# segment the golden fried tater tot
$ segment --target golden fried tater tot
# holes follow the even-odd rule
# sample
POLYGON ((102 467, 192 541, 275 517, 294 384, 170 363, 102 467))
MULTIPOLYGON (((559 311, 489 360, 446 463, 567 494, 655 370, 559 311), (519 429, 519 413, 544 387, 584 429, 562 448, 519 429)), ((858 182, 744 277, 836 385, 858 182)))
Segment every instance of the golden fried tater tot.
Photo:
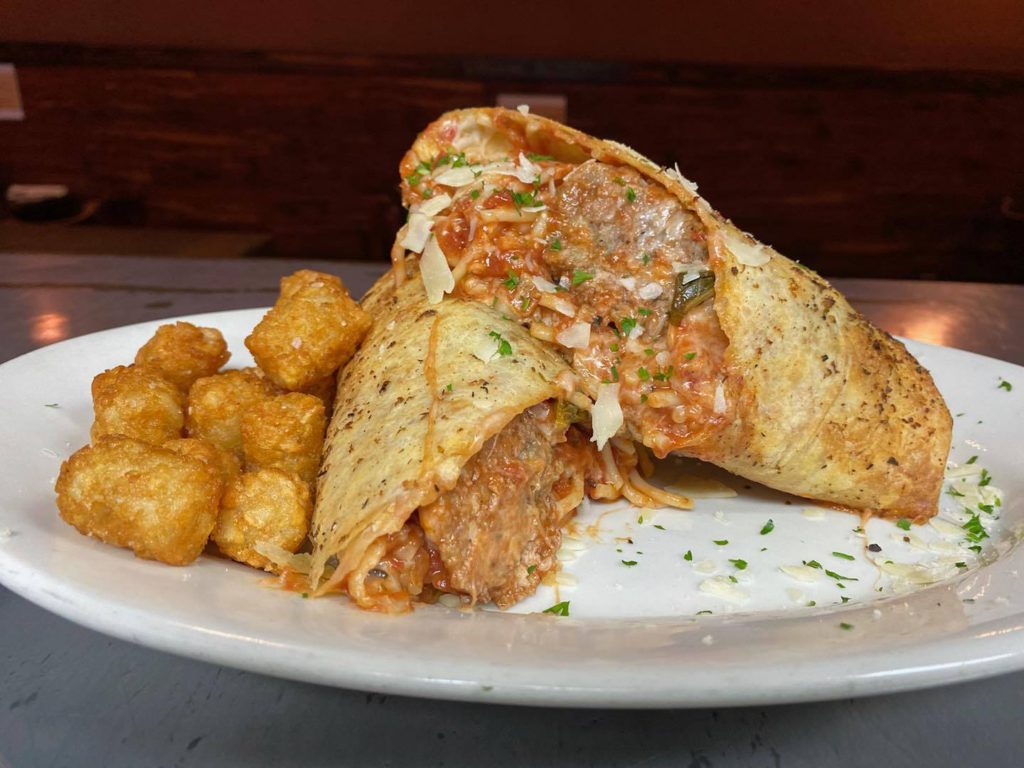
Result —
POLYGON ((272 381, 289 390, 302 390, 333 373, 352 356, 371 324, 371 318, 350 296, 340 280, 331 275, 303 270, 281 280, 281 294, 274 306, 264 317, 245 341, 257 363, 272 381))
POLYGON ((288 393, 257 403, 242 417, 241 428, 246 471, 264 468, 274 468, 292 472, 311 486, 316 479, 323 443, 326 424, 324 403, 316 396, 300 393, 288 393))
POLYGON ((241 462, 235 454, 218 447, 210 441, 200 438, 176 438, 163 443, 163 447, 180 454, 198 459, 215 469, 222 481, 225 488, 241 473, 241 462))
POLYGON ((172 565, 184 565, 195 560, 204 548, 217 520, 218 504, 223 488, 219 474, 201 460, 128 437, 107 436, 79 450, 62 465, 56 484, 57 504, 61 517, 80 531, 110 544, 131 549, 138 557, 157 560, 172 565))
POLYGON ((91 439, 95 441, 102 436, 118 434, 157 444, 181 436, 184 420, 185 397, 174 385, 147 368, 132 366, 118 366, 96 376, 91 384, 95 418, 91 431, 91 439))
POLYGON ((325 411, 329 416, 332 410, 337 384, 337 375, 333 373, 298 391, 315 396, 324 403, 325 411))
POLYGON ((186 322, 159 326, 152 338, 139 349, 135 358, 135 365, 149 367, 186 393, 197 379, 215 374, 231 358, 219 329, 199 327, 186 322))
POLYGON ((275 570, 269 560, 255 550, 256 545, 262 542, 271 543, 293 553, 300 547, 307 535, 312 506, 310 494, 306 484, 293 474, 275 469, 261 469, 255 472, 244 472, 230 485, 221 500, 221 508, 212 538, 222 553, 239 562, 267 570, 275 570))
POLYGON ((188 436, 206 439, 222 449, 242 458, 242 443, 240 425, 243 414, 257 403, 274 395, 280 390, 253 368, 227 371, 197 380, 190 389, 188 399, 188 410, 186 423, 188 436))

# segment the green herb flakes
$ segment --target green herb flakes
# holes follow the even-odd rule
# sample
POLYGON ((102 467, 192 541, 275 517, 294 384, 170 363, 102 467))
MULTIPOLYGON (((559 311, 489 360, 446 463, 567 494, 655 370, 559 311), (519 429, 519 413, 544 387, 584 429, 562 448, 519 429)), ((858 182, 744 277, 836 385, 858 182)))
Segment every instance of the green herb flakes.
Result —
POLYGON ((747 560, 739 559, 730 559, 729 562, 733 564, 738 570, 745 570, 748 566, 747 560))
POLYGON ((648 381, 650 378, 650 374, 648 370, 644 367, 640 367, 637 371, 638 378, 643 381, 648 381))
POLYGON ((555 251, 562 251, 562 245, 560 239, 556 237, 549 244, 549 249, 555 251))
POLYGON ((636 327, 637 323, 636 319, 629 317, 621 319, 620 326, 621 332, 628 337, 632 330, 636 327))
POLYGON ((692 550, 687 550, 687 551, 683 556, 684 560, 689 562, 693 560, 693 557, 692 550))
POLYGON ((576 269, 573 274, 571 281, 572 286, 577 286, 593 278, 594 274, 578 269, 576 269))
POLYGON ((1000 378, 1000 382, 997 387, 1003 389, 1008 392, 1012 391, 1013 387, 1009 381, 1004 380, 1000 378))
POLYGON ((849 623, 845 622, 841 622, 839 625, 840 628, 844 630, 849 630, 853 629, 853 625, 849 623))
POLYGON ((897 527, 905 531, 911 530, 911 524, 909 520, 905 518, 900 518, 896 523, 897 527))
POLYGON ((637 198, 636 192, 631 187, 627 187, 625 195, 628 202, 633 204, 637 198))
POLYGON ((637 561, 633 560, 622 560, 620 561, 624 566, 631 567, 635 566, 637 565, 637 561))
POLYGON ((979 514, 974 514, 962 527, 967 533, 967 539, 973 543, 977 543, 988 537, 988 534, 981 523, 979 514))
POLYGON ((544 610, 543 612, 553 614, 559 616, 569 616, 570 614, 569 609, 570 601, 562 601, 544 610))
POLYGON ((760 535, 766 535, 770 533, 775 529, 775 525, 772 519, 769 519, 762 527, 760 531, 760 535))
POLYGON ((507 279, 503 281, 503 285, 511 291, 515 289, 520 283, 520 279, 518 275, 513 271, 509 270, 507 279))
POLYGON ((840 558, 845 560, 854 561, 855 557, 849 554, 837 551, 833 551, 831 554, 835 557, 840 558))
POLYGON ((713 543, 717 545, 718 546, 723 546, 728 545, 729 541, 724 539, 722 540, 713 540, 713 543))
POLYGON ((978 457, 977 455, 973 455, 964 463, 967 465, 971 465, 975 463, 977 461, 978 457))
POLYGON ((527 569, 527 573, 532 575, 538 566, 535 564, 531 564, 527 569))
POLYGON ((491 331, 489 334, 490 337, 495 339, 498 343, 497 354, 502 357, 507 357, 512 355, 513 353, 512 347, 509 341, 505 339, 501 334, 495 331, 491 331))

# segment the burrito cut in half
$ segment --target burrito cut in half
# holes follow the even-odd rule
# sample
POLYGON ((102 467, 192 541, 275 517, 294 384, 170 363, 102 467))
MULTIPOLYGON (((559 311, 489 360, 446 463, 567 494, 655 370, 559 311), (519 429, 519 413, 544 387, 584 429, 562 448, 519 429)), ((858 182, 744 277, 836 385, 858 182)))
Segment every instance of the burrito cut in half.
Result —
POLYGON ((613 435, 641 442, 661 458, 673 453, 705 460, 767 486, 844 508, 920 520, 935 513, 951 436, 950 415, 928 372, 895 340, 869 323, 825 280, 736 228, 696 194, 696 186, 674 169, 660 167, 621 144, 600 140, 523 110, 470 109, 446 113, 424 130, 401 162, 403 200, 410 212, 392 253, 396 283, 421 277, 432 306, 442 307, 454 297, 492 305, 558 351, 571 367, 579 390, 592 401, 593 438, 603 451, 616 450, 613 435))
POLYGON ((399 288, 390 273, 373 287, 361 303, 375 323, 340 377, 334 414, 327 433, 311 535, 313 546, 310 581, 322 593, 342 588, 362 608, 392 613, 408 611, 413 601, 431 601, 444 592, 459 595, 467 603, 492 601, 503 608, 532 593, 545 575, 555 569, 562 528, 584 498, 586 478, 597 458, 586 436, 571 424, 579 414, 564 398, 572 387, 570 369, 556 351, 532 338, 526 329, 479 302, 453 298, 431 306, 419 281, 405 281, 399 288))

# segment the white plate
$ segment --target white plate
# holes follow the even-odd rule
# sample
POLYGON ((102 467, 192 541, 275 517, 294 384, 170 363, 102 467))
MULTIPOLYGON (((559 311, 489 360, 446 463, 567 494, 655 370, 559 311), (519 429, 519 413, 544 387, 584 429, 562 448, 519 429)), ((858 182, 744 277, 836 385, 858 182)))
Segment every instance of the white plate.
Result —
MULTIPOLYGON (((854 532, 859 518, 819 508, 712 471, 740 494, 732 499, 699 499, 696 512, 634 510, 592 506, 582 512, 576 540, 565 546, 566 570, 578 584, 545 589, 509 614, 485 610, 468 613, 433 605, 396 619, 358 611, 339 598, 312 601, 261 586, 261 573, 209 556, 184 569, 155 564, 82 536, 58 519, 51 489, 61 461, 86 441, 90 421, 89 382, 98 371, 130 360, 159 322, 106 331, 46 347, 0 366, 4 416, 0 423, 0 581, 24 597, 69 619, 117 637, 183 655, 278 676, 388 693, 518 704, 637 707, 700 706, 792 702, 910 689, 1024 668, 1024 550, 1012 546, 1024 518, 1024 368, 960 351, 910 343, 911 349, 932 372, 957 417, 952 458, 961 463, 973 454, 1006 495, 998 516, 981 514, 990 534, 981 557, 961 548, 947 553, 941 532, 930 526, 906 532, 885 521, 870 521, 865 538, 854 532), (865 557, 867 541, 883 546, 879 559, 931 563, 933 577, 950 571, 951 578, 901 594, 865 557), (800 582, 777 568, 817 560, 814 582, 800 582), (534 613, 560 600, 570 602, 569 617, 534 613), (1000 377, 1018 387, 1011 392, 999 387, 1000 377), (768 518, 775 523, 772 533, 759 533, 768 518), (824 569, 843 575, 843 589, 824 569)), ((262 314, 260 310, 207 314, 189 320, 223 329, 239 366, 248 362, 241 340, 262 314)), ((943 516, 956 526, 966 519, 951 496, 943 496, 943 516)), ((684 472, 705 471, 691 463, 684 472)))

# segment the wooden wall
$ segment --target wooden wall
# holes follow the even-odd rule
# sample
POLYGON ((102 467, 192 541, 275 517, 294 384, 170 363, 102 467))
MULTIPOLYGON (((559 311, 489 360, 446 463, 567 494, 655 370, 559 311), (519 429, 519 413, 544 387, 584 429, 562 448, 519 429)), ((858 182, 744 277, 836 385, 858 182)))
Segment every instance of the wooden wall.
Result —
POLYGON ((626 142, 661 163, 677 162, 718 209, 782 251, 832 275, 948 278, 1024 282, 1024 75, 705 65, 536 59, 335 56, 0 43, 0 61, 13 61, 18 67, 27 117, 23 123, 0 123, 0 182, 59 182, 108 201, 100 221, 150 226, 265 231, 272 235, 271 254, 313 257, 383 259, 402 216, 396 191, 398 160, 419 129, 446 108, 493 103, 500 92, 565 93, 570 122, 580 129, 626 142))

